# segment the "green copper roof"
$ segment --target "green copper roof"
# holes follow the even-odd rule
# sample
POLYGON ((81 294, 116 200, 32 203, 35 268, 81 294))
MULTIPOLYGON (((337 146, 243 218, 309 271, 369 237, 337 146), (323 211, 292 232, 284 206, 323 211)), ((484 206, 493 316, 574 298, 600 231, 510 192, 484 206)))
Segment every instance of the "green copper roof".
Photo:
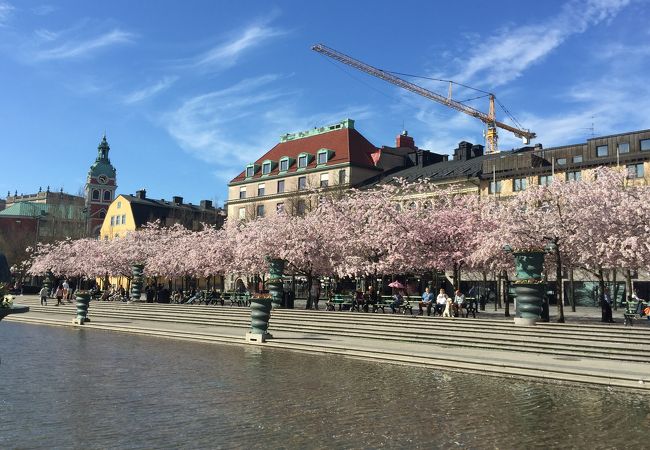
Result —
POLYGON ((350 119, 346 119, 342 121, 334 124, 295 133, 288 133, 280 137, 280 143, 291 141, 325 133, 338 130, 343 128, 354 129, 354 120, 350 119))
POLYGON ((65 205, 50 205, 42 203, 26 202, 19 202, 13 204, 0 212, 0 216, 13 216, 34 217, 45 216, 70 220, 80 219, 84 217, 83 206, 65 205))
POLYGON ((91 166, 89 176, 96 177, 103 174, 111 178, 115 178, 116 174, 116 170, 112 165, 108 156, 110 149, 105 134, 98 146, 98 153, 97 157, 95 161, 91 166))

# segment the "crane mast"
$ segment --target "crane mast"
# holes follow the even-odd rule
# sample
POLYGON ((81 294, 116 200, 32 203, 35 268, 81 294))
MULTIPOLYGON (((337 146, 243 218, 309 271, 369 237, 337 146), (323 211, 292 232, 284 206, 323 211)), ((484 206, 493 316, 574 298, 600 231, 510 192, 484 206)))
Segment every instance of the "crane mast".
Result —
POLYGON ((498 153, 498 136, 497 127, 506 130, 523 139, 524 143, 528 144, 532 138, 536 137, 536 133, 526 130, 517 128, 496 120, 495 107, 495 98, 494 94, 489 94, 489 113, 485 113, 455 100, 451 99, 451 82, 450 84, 448 98, 436 93, 358 60, 321 44, 317 44, 312 47, 312 50, 373 76, 432 100, 474 117, 482 121, 487 125, 486 136, 487 149, 486 153, 498 153))

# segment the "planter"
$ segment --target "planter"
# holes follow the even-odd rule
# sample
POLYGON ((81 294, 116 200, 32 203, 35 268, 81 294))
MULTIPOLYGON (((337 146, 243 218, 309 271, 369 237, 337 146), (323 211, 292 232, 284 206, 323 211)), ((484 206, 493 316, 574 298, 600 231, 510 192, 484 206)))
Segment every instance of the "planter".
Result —
POLYGON ((273 308, 279 308, 282 306, 283 294, 283 276, 285 261, 281 259, 266 258, 269 265, 269 269, 270 277, 267 283, 269 291, 272 297, 273 308))
POLYGON ((143 282, 143 271, 144 265, 140 264, 132 264, 132 270, 131 295, 131 299, 136 301, 140 300, 143 282))
POLYGON ((515 324, 520 325, 533 325, 541 318, 543 297, 546 285, 542 283, 536 283, 534 284, 516 284, 514 289, 516 297, 516 305, 515 324))
POLYGON ((519 280, 541 280, 542 276, 545 252, 542 250, 537 251, 515 251, 513 252, 515 263, 516 278, 519 280))
POLYGON ((246 337, 248 341, 257 341, 264 342, 267 338, 271 337, 267 330, 268 330, 271 308, 272 303, 270 298, 252 298, 250 307, 251 311, 251 327, 249 332, 246 337))
POLYGON ((86 322, 91 321, 88 317, 88 310, 90 299, 91 297, 89 293, 75 293, 76 303, 76 316, 73 320, 74 324, 82 325, 86 322))
POLYGON ((509 246, 505 246, 504 250, 508 252, 512 252, 514 256, 516 275, 514 283, 514 292, 516 300, 516 309, 514 321, 516 325, 534 325, 541 318, 544 292, 546 289, 546 283, 541 283, 543 268, 545 251, 540 249, 514 250, 509 246))

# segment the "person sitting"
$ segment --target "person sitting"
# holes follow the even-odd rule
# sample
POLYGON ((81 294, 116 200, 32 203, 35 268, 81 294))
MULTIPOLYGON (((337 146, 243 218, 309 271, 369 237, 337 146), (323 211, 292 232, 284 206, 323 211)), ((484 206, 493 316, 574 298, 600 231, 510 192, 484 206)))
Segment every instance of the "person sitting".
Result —
POLYGON ((454 302, 452 306, 454 317, 462 316, 462 309, 467 309, 467 305, 465 297, 458 288, 455 292, 454 302))
POLYGON ((357 290, 354 295, 350 309, 350 311, 356 310, 359 311, 362 309, 360 308, 364 306, 364 298, 363 294, 361 290, 357 290))
POLYGON ((365 296, 364 310, 365 312, 369 312, 369 306, 372 305, 373 307, 373 313, 378 302, 378 297, 376 291, 375 291, 373 286, 370 286, 365 296))
POLYGON ((393 297, 393 301, 390 305, 391 310, 393 314, 397 312, 404 302, 402 294, 398 291, 397 291, 393 297))
POLYGON ((436 305, 435 309, 434 314, 441 315, 442 315, 447 305, 448 296, 443 288, 441 288, 438 295, 436 299, 436 305))
POLYGON ((429 287, 425 287, 425 291, 422 295, 422 299, 419 303, 419 311, 418 315, 423 315, 423 308, 427 307, 426 308, 427 312, 427 316, 430 316, 433 303, 433 295, 430 291, 429 287))

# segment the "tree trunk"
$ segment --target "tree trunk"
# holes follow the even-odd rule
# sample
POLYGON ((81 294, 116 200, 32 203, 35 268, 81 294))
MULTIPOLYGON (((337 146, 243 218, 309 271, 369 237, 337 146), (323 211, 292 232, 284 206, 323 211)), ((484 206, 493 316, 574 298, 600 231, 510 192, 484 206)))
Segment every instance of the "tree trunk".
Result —
POLYGON ((618 298, 618 289, 619 291, 617 280, 617 271, 615 268, 612 273, 612 281, 614 286, 613 291, 613 300, 612 298, 613 304, 613 310, 616 311, 618 307, 617 296, 618 298))
MULTIPOLYGON (((485 310, 485 303, 486 303, 488 299, 487 294, 487 272, 483 271, 482 273, 483 279, 483 284, 482 295, 485 296, 483 302, 479 302, 480 304, 480 308, 481 310, 485 310)), ((480 301, 480 297, 479 295, 479 299, 480 301)))
POLYGON ((625 273, 626 287, 626 299, 629 303, 632 300, 633 288, 631 273, 630 269, 626 269, 625 273))
POLYGON ((574 274, 573 268, 569 268, 569 292, 568 294, 572 312, 576 312, 575 295, 574 274))
MULTIPOLYGON (((556 299, 558 311, 559 316, 557 322, 560 323, 565 323, 564 308, 563 283, 561 255, 560 254, 559 245, 556 241, 555 249, 556 265, 556 299)), ((548 297, 546 301, 548 302, 548 297)))
POLYGON ((599 289, 599 300, 601 305, 602 321, 605 322, 607 321, 606 315, 605 298, 604 294, 605 290, 605 282, 602 269, 600 269, 597 274, 599 289))
POLYGON ((311 273, 310 273, 306 275, 307 281, 307 292, 306 309, 312 309, 312 298, 311 294, 312 288, 313 277, 311 273))
POLYGON ((497 281, 497 291, 495 296, 494 297, 494 309, 496 312, 499 308, 499 304, 501 301, 501 272, 499 272, 499 275, 495 277, 497 281))
POLYGON ((504 283, 505 299, 504 316, 506 317, 510 317, 509 307, 510 293, 509 279, 506 271, 504 271, 504 283))

